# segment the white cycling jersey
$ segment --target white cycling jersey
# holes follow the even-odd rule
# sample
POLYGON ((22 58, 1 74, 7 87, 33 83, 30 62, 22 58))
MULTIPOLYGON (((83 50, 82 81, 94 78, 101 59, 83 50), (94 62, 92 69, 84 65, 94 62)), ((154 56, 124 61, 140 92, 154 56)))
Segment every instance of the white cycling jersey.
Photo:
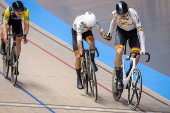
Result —
POLYGON ((140 38, 140 44, 142 53, 143 52, 145 52, 145 37, 143 29, 141 25, 141 22, 137 13, 133 8, 129 8, 128 13, 126 19, 122 19, 121 16, 119 16, 116 12, 116 10, 112 12, 113 18, 110 25, 109 33, 112 35, 114 30, 116 26, 118 26, 122 29, 126 31, 129 31, 135 29, 136 27, 140 38))
MULTIPOLYGON (((77 40, 83 41, 82 40, 82 33, 83 33, 87 31, 88 31, 88 27, 87 29, 85 22, 84 24, 84 15, 79 15, 81 16, 77 16, 74 21, 73 25, 73 29, 77 32, 77 40)), ((100 27, 100 26, 98 21, 96 19, 96 26, 93 26, 97 28, 96 29, 100 32, 104 30, 100 27)))

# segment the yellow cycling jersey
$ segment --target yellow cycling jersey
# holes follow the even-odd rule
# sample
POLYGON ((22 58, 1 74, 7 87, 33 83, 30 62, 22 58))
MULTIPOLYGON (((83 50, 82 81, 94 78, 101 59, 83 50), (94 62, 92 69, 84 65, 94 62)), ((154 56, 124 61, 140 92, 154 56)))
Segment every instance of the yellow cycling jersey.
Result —
POLYGON ((24 8, 24 12, 22 13, 21 18, 18 18, 12 10, 12 6, 11 6, 7 7, 7 9, 5 11, 2 16, 3 16, 3 17, 2 21, 5 22, 9 22, 9 18, 16 20, 22 20, 20 19, 24 18, 24 23, 29 23, 30 20, 29 17, 30 14, 28 9, 26 8, 24 8))

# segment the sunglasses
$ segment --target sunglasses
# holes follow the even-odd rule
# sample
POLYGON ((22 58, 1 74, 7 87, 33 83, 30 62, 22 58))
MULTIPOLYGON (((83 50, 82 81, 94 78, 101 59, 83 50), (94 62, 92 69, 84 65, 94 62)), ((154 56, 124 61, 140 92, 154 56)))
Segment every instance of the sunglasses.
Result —
POLYGON ((15 14, 22 15, 23 13, 24 12, 14 11, 15 14))

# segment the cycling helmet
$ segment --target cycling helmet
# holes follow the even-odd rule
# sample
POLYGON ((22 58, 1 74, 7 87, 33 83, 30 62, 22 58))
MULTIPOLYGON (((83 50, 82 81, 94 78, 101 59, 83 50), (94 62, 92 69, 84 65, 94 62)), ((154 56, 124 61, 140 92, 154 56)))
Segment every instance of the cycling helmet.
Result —
POLYGON ((116 6, 116 13, 119 15, 125 15, 128 11, 128 5, 123 1, 121 1, 117 3, 116 6))
POLYGON ((91 28, 95 26, 96 24, 96 16, 91 12, 86 12, 84 16, 84 22, 86 25, 86 27, 91 28))
POLYGON ((20 1, 16 1, 12 3, 12 7, 13 11, 21 12, 24 11, 24 6, 22 2, 20 1))

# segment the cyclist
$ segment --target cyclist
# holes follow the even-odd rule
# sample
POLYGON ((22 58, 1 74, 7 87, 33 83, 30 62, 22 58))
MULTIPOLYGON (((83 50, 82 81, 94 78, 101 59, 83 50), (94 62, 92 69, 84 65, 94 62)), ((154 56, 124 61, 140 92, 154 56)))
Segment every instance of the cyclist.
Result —
MULTIPOLYGON (((12 25, 12 33, 17 34, 26 34, 27 36, 29 29, 29 10, 25 7, 24 6, 22 2, 20 1, 16 1, 12 3, 12 6, 8 6, 7 8, 2 15, 2 22, 3 22, 1 26, 2 31, 1 34, 1 51, 0 51, 2 55, 3 55, 7 54, 5 52, 5 43, 8 42, 7 38, 7 34, 9 30, 9 25, 12 25), (24 18, 24 31, 23 33, 22 24, 22 18, 24 18)), ((22 37, 16 37, 16 45, 18 49, 18 55, 19 53, 18 57, 18 59, 21 51, 21 43, 22 37)), ((27 39, 26 41, 22 41, 26 44, 28 41, 27 39)))
MULTIPOLYGON (((127 40, 129 41, 129 45, 131 49, 131 51, 138 51, 142 54, 141 55, 145 54, 145 37, 143 29, 141 25, 141 22, 137 13, 134 9, 130 8, 128 8, 128 5, 123 1, 119 1, 116 5, 116 10, 112 12, 113 18, 111 22, 109 31, 107 35, 107 39, 110 40, 112 39, 112 35, 115 28, 116 26, 115 43, 116 54, 115 63, 115 68, 117 81, 116 84, 118 90, 121 90, 123 87, 122 78, 123 80, 122 67, 122 56, 124 49, 124 45, 125 45, 127 40), (139 40, 138 37, 137 32, 139 35, 139 40)), ((127 75, 128 75, 132 67, 132 63, 131 61, 130 67, 126 74, 127 75)), ((138 63, 140 56, 139 54, 136 59, 136 64, 138 63)))
POLYGON ((98 69, 96 65, 94 59, 95 53, 94 35, 93 37, 92 28, 95 27, 96 27, 99 32, 100 33, 102 37, 106 36, 105 32, 103 30, 100 26, 98 21, 96 20, 96 16, 91 12, 87 12, 83 15, 80 15, 75 18, 72 29, 72 38, 73 50, 75 54, 76 58, 75 64, 77 76, 77 88, 79 89, 83 89, 81 78, 81 59, 84 55, 83 54, 83 44, 82 39, 83 39, 90 45, 90 49, 94 49, 90 53, 92 62, 94 66, 96 72, 98 69))

